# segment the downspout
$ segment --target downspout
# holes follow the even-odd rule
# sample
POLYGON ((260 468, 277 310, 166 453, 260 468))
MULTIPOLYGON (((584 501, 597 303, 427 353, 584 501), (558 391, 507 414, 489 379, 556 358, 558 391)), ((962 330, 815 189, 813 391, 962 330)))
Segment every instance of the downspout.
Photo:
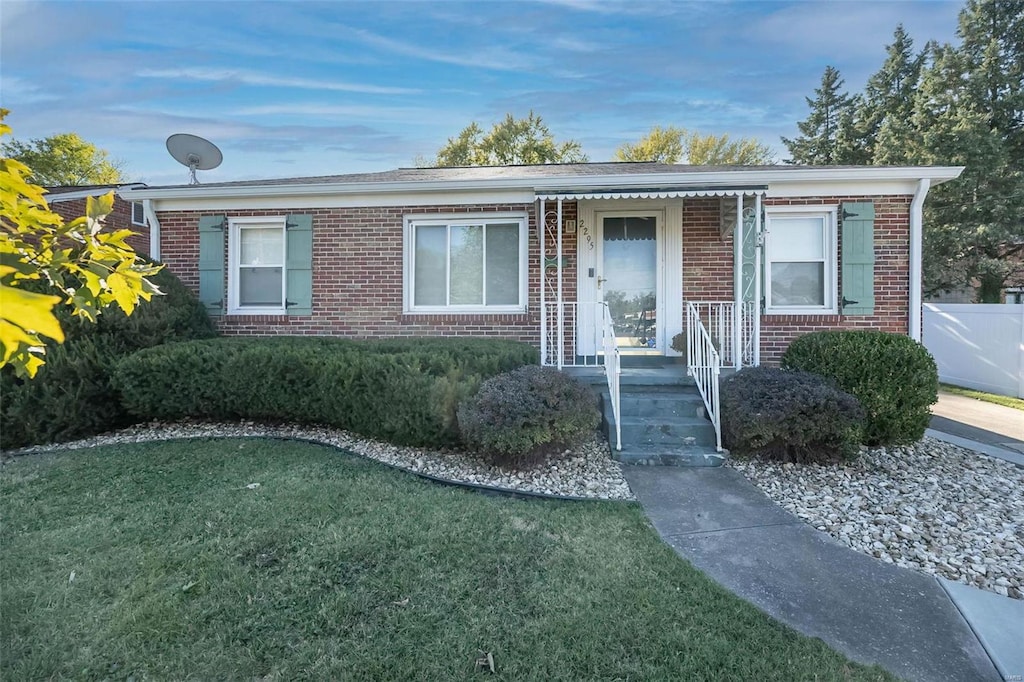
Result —
POLYGON ((160 224, 155 211, 153 207, 151 199, 143 199, 143 206, 144 214, 149 225, 150 258, 154 260, 159 260, 161 255, 160 251, 160 224))
POLYGON ((922 264, 923 242, 923 208, 924 202, 930 188, 931 181, 927 177, 919 180, 910 208, 909 263, 910 268, 909 297, 909 336, 916 341, 921 342, 922 336, 922 264))

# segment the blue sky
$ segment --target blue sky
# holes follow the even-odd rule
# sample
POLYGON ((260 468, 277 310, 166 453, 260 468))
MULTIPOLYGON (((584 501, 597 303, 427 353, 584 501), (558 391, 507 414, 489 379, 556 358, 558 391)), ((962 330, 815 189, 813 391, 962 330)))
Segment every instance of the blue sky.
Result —
POLYGON ((928 40, 954 41, 959 2, 932 1, 766 2, 646 2, 642 0, 550 0, 534 2, 214 2, 24 2, 5 0, 0 7, 0 104, 13 111, 8 119, 18 140, 74 131, 123 160, 130 179, 156 184, 185 183, 188 173, 168 156, 163 140, 176 131, 197 134, 214 141, 225 153, 223 166, 200 176, 205 182, 372 171, 413 165, 417 156, 431 157, 445 141, 475 119, 486 128, 509 112, 521 117, 533 108, 559 139, 577 138, 592 161, 610 160, 619 143, 635 140, 655 124, 759 138, 785 155, 778 136, 796 134, 796 122, 807 116, 806 101, 828 63, 838 68, 853 92, 879 67, 896 24, 902 22, 919 48, 928 40))

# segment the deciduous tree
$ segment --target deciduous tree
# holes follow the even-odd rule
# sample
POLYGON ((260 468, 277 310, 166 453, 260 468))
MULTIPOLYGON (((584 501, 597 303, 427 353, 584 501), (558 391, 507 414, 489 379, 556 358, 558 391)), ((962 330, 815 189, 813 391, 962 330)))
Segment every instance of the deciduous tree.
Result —
POLYGON ((30 168, 32 175, 27 179, 36 184, 46 186, 66 186, 119 183, 124 180, 120 163, 111 161, 107 152, 84 140, 75 133, 63 133, 40 139, 33 139, 26 143, 13 140, 2 144, 3 155, 21 162, 30 168))
POLYGON ((771 149, 754 138, 739 138, 734 140, 727 134, 718 135, 701 133, 671 126, 664 128, 655 125, 651 131, 635 143, 625 143, 616 150, 616 159, 622 161, 643 161, 667 163, 677 163, 683 160, 692 165, 760 165, 772 163, 775 159, 771 149))
POLYGON ((684 157, 684 139, 689 133, 684 129, 671 126, 663 128, 659 126, 655 126, 635 143, 624 143, 617 148, 615 158, 620 161, 631 162, 657 162, 671 164, 677 163, 684 157))
POLYGON ((438 152, 433 165, 439 167, 527 164, 579 163, 588 161, 580 144, 573 140, 558 143, 541 117, 530 111, 526 118, 518 119, 509 114, 486 134, 477 123, 473 122, 445 144, 438 152))
MULTIPOLYGON (((159 291, 147 278, 160 268, 140 260, 126 242, 130 230, 105 231, 102 220, 112 209, 113 193, 98 199, 88 199, 87 215, 65 223, 61 217, 49 210, 43 188, 28 181, 32 169, 14 159, 3 157, 0 161, 0 321, 0 368, 9 365, 21 376, 32 377, 44 362, 44 337, 62 343, 64 333, 54 312, 55 305, 69 305, 77 316, 94 321, 104 307, 115 304, 130 315, 141 300, 148 300, 159 291), (28 290, 25 285, 42 281, 55 293, 42 293, 28 290)), ((0 137, 11 133, 4 120, 8 111, 0 109, 0 137)))

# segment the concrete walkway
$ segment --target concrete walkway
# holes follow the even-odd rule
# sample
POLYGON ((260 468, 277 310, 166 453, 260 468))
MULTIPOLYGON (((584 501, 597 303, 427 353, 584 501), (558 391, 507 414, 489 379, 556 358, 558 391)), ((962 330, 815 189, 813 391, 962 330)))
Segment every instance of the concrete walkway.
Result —
POLYGON ((916 682, 1000 680, 1001 676, 967 620, 935 578, 914 571, 898 568, 849 549, 783 510, 732 468, 716 469, 624 466, 626 478, 661 537, 683 557, 724 586, 782 622, 807 635, 817 637, 855 661, 881 665, 902 678, 916 682))

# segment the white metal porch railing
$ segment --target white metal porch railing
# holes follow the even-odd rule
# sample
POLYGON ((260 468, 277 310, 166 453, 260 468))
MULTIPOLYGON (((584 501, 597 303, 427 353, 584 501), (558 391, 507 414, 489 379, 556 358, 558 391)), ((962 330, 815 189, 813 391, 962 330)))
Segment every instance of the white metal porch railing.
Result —
POLYGON ((723 366, 737 368, 759 364, 757 330, 755 317, 756 309, 754 302, 745 302, 741 304, 738 319, 735 313, 735 304, 731 301, 713 302, 687 301, 687 318, 694 316, 703 324, 715 348, 718 352, 723 366), (739 363, 735 349, 735 337, 733 331, 737 318, 740 326, 739 363))
POLYGON ((722 363, 720 354, 716 349, 713 341, 701 319, 698 304, 690 301, 687 305, 686 327, 687 349, 687 373, 693 377, 714 428, 716 436, 716 449, 722 451, 719 381, 722 363))
POLYGON ((541 365, 560 367, 602 367, 607 381, 615 426, 615 448, 621 451, 620 400, 620 376, 621 372, 620 353, 608 305, 603 302, 592 303, 564 302, 560 303, 546 303, 543 307, 543 333, 541 339, 541 365))
POLYGON ((609 308, 607 304, 602 304, 603 313, 602 334, 603 350, 605 373, 608 385, 614 421, 616 442, 615 449, 621 452, 620 384, 620 354, 609 308))

